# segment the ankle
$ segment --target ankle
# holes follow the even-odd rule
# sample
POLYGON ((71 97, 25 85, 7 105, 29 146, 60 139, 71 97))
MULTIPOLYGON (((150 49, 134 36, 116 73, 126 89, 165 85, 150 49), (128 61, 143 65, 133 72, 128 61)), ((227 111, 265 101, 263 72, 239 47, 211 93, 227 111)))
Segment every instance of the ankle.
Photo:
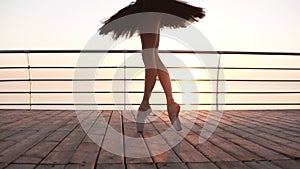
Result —
POLYGON ((167 98, 167 103, 168 105, 171 104, 175 103, 173 98, 167 98))
POLYGON ((149 106, 149 100, 142 100, 141 104, 148 104, 149 106))
POLYGON ((150 105, 140 105, 139 109, 137 110, 142 111, 146 111, 150 109, 150 105))

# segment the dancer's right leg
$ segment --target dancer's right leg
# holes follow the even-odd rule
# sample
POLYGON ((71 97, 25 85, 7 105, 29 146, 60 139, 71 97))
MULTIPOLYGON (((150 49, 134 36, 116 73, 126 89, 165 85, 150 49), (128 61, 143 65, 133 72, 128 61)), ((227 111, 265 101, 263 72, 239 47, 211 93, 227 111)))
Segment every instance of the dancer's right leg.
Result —
POLYGON ((145 76, 144 93, 143 100, 139 108, 140 111, 145 111, 149 109, 150 108, 149 104, 149 100, 153 89, 155 85, 157 76, 157 70, 155 69, 145 69, 145 76))
POLYGON ((140 111, 144 111, 149 109, 150 108, 149 104, 149 100, 154 87, 157 79, 158 74, 157 70, 156 59, 157 47, 157 43, 159 35, 155 34, 141 34, 142 49, 142 56, 145 67, 145 74, 144 89, 144 93, 143 100, 139 108, 140 111))

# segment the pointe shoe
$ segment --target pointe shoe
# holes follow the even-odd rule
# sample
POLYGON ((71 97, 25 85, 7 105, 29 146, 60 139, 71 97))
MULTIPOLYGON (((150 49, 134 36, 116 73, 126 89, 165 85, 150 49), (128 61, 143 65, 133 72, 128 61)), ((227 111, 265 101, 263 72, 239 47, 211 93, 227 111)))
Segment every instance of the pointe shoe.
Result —
POLYGON ((171 122, 171 123, 176 130, 178 131, 182 130, 181 123, 178 116, 180 111, 180 105, 175 102, 174 102, 170 104, 168 104, 167 109, 169 118, 171 122))
POLYGON ((146 118, 152 111, 152 110, 150 107, 148 110, 144 111, 138 111, 137 116, 136 124, 137 132, 142 133, 144 128, 144 123, 146 118))

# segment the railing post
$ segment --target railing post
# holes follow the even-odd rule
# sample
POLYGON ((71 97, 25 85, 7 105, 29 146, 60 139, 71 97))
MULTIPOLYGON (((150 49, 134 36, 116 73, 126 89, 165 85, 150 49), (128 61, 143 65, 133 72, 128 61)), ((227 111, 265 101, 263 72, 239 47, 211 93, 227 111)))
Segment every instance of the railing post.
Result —
POLYGON ((222 54, 220 53, 219 52, 218 64, 217 71, 217 75, 216 90, 216 110, 219 111, 219 88, 220 76, 220 72, 221 58, 222 54))
POLYGON ((127 80, 126 75, 127 75, 126 68, 126 54, 127 52, 124 48, 123 50, 123 64, 124 62, 123 69, 124 69, 123 71, 124 75, 123 73, 124 81, 124 86, 123 84, 124 90, 123 88, 124 92, 123 97, 124 102, 124 106, 123 106, 124 108, 124 112, 126 109, 126 97, 127 91, 126 87, 127 89, 126 84, 126 78, 127 80))
POLYGON ((31 78, 32 80, 31 75, 30 61, 29 52, 26 52, 27 65, 28 71, 28 75, 29 89, 29 110, 32 110, 32 83, 31 78))

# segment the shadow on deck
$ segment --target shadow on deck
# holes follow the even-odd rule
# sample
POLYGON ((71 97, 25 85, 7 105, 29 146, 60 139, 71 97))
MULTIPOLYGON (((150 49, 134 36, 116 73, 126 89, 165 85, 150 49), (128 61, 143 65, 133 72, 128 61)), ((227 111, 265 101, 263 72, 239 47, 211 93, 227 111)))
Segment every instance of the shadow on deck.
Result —
POLYGON ((300 165, 300 112, 296 110, 258 111, 225 111, 217 129, 209 140, 199 145, 199 134, 207 116, 208 111, 187 111, 181 113, 181 120, 185 129, 190 124, 192 119, 196 119, 195 125, 190 130, 187 135, 177 132, 176 138, 181 138, 180 144, 160 154, 162 147, 170 146, 172 141, 172 135, 159 135, 168 129, 170 124, 165 111, 156 111, 147 118, 153 122, 145 124, 145 129, 142 135, 136 133, 135 123, 131 120, 135 118, 135 111, 120 112, 116 111, 83 111, 77 114, 73 111, 59 110, 35 110, 31 111, 23 110, 0 110, 0 168, 6 168, 10 169, 17 168, 27 169, 34 168, 53 168, 57 169, 64 168, 70 169, 77 168, 142 169, 154 168, 191 169, 230 169, 234 168, 243 169, 281 169, 298 169, 300 165), (101 116, 117 131, 123 135, 109 135, 107 126, 101 122, 101 116), (138 146, 127 140, 126 136, 142 140, 138 146), (155 135, 160 136, 162 142, 154 142, 148 139, 155 135), (122 155, 116 155, 107 151, 107 148, 118 150, 122 155), (143 158, 133 158, 127 157, 141 154, 148 156, 143 158), (77 117, 80 113, 80 117, 81 125, 77 117), (83 128, 87 130, 87 135, 83 128))

